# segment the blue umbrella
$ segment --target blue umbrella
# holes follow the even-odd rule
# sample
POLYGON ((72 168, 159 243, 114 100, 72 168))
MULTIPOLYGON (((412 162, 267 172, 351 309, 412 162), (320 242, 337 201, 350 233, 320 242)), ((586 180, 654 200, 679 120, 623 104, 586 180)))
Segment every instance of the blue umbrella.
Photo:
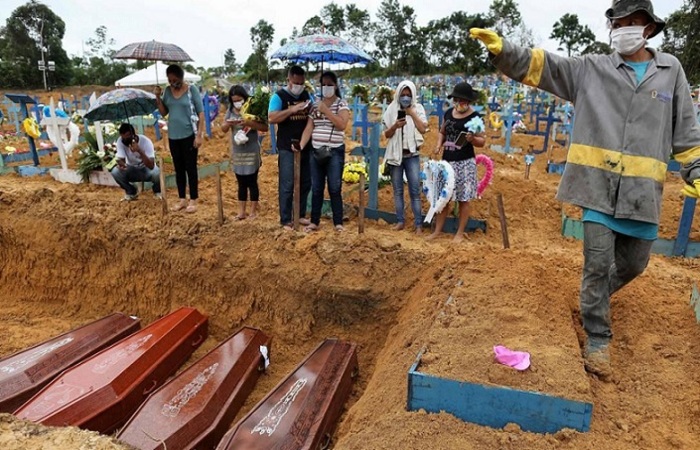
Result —
POLYGON ((341 38, 326 34, 316 34, 297 37, 274 52, 270 58, 295 62, 313 62, 344 63, 353 64, 357 63, 366 64, 372 62, 373 58, 363 50, 357 47, 341 38))

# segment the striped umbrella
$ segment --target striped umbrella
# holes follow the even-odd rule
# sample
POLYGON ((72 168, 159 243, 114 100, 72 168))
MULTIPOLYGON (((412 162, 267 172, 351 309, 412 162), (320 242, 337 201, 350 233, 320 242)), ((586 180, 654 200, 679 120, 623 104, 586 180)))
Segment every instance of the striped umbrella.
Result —
MULTIPOLYGON (((113 59, 130 59, 143 60, 164 61, 175 62, 194 61, 183 49, 176 45, 168 43, 164 43, 153 40, 152 41, 140 42, 129 44, 115 53, 113 59)), ((157 78, 157 70, 156 72, 156 80, 157 78)))

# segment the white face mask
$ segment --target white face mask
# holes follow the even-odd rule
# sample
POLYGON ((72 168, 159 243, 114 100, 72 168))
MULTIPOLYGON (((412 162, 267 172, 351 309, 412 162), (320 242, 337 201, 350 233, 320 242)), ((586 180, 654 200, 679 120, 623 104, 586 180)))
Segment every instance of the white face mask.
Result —
POLYGON ((329 98, 334 96, 335 94, 335 86, 322 86, 322 94, 324 98, 329 98))
POLYGON ((303 91, 304 89, 304 85, 302 84, 292 84, 290 91, 291 94, 296 96, 300 95, 303 91))
POLYGON ((239 101, 237 102, 233 102, 233 105, 235 109, 239 109, 243 106, 244 102, 243 101, 239 101))
POLYGON ((610 35, 612 42, 612 47, 619 53, 625 56, 632 55, 644 46, 646 42, 646 39, 643 34, 646 26, 630 26, 626 27, 621 27, 611 31, 610 35))

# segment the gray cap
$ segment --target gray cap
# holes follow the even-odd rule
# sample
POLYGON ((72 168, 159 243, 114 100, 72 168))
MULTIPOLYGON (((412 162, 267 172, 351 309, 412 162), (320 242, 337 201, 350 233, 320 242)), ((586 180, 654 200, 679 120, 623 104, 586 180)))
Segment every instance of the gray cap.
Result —
POLYGON ((665 26, 665 22, 654 14, 653 6, 650 0, 613 0, 612 7, 605 12, 605 16, 610 20, 624 18, 638 11, 642 11, 648 14, 652 20, 656 25, 656 30, 648 37, 651 39, 662 31, 665 26))

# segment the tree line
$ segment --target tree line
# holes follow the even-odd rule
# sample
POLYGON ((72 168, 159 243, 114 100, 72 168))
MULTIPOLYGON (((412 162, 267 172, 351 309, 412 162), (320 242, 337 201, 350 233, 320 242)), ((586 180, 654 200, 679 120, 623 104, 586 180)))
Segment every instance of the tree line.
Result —
MULTIPOLYGON (((375 62, 363 68, 352 70, 356 76, 383 76, 401 74, 467 73, 472 74, 490 73, 494 70, 481 46, 469 37, 469 28, 476 27, 494 29, 509 40, 529 47, 536 44, 533 30, 525 25, 516 0, 492 0, 487 13, 471 14, 465 11, 455 11, 445 18, 429 21, 424 27, 418 24, 415 10, 397 0, 382 0, 376 11, 376 20, 372 20, 370 12, 353 4, 343 6, 331 2, 292 31, 291 35, 278 41, 280 46, 297 36, 325 32, 345 39, 368 52, 375 58, 375 62)), ((37 64, 41 59, 55 61, 55 71, 47 72, 50 86, 95 84, 110 85, 134 70, 145 66, 144 62, 129 64, 113 59, 115 41, 109 37, 107 28, 101 25, 86 43, 87 49, 82 56, 68 56, 62 45, 66 23, 45 5, 35 0, 31 0, 26 4, 15 9, 0 30, 0 78, 4 87, 29 89, 43 87, 43 76, 37 64)), ((275 35, 274 25, 261 18, 250 30, 252 53, 239 65, 234 50, 225 50, 223 66, 205 68, 186 65, 185 69, 203 76, 205 80, 212 77, 224 77, 250 81, 284 78, 284 70, 271 70, 269 58, 275 35)), ((669 16, 661 49, 678 57, 683 65, 691 83, 700 84, 700 27, 700 0, 685 0, 683 6, 669 16)), ((580 22, 577 14, 566 14, 554 23, 549 37, 559 43, 559 50, 572 57, 591 53, 608 53, 612 51, 608 43, 596 41, 594 33, 587 25, 580 22)))

